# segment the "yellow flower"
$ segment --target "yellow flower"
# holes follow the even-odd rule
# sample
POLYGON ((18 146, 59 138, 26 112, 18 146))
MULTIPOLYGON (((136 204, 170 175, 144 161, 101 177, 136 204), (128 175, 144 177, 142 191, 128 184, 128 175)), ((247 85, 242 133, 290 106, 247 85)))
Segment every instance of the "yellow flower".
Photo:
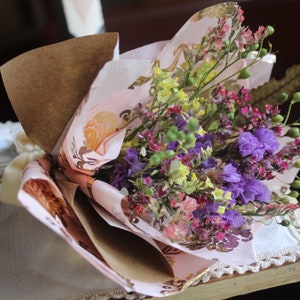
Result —
POLYGON ((224 206, 219 206, 217 211, 219 212, 217 213, 221 215, 224 214, 226 207, 224 206))
POLYGON ((218 201, 223 200, 224 191, 223 190, 219 188, 215 188, 213 192, 212 193, 212 194, 214 198, 214 199, 218 201))
POLYGON ((232 200, 232 196, 230 191, 229 191, 225 192, 225 193, 223 197, 223 199, 228 201, 232 200))
POLYGON ((178 160, 173 160, 170 165, 169 174, 169 181, 172 185, 173 183, 177 184, 182 185, 186 180, 189 173, 189 169, 186 165, 182 164, 182 162, 178 160))
POLYGON ((173 94, 169 91, 171 90, 160 90, 162 91, 158 91, 157 94, 157 99, 158 101, 163 103, 167 102, 170 97, 173 94))
POLYGON ((203 62, 199 67, 196 74, 196 80, 195 85, 198 86, 202 86, 206 84, 214 78, 217 74, 214 68, 212 67, 215 65, 215 61, 211 60, 208 62, 203 62))
POLYGON ((191 175, 190 180, 185 181, 182 185, 182 189, 185 193, 189 195, 196 191, 201 185, 201 183, 198 178, 196 174, 193 172, 191 175))
POLYGON ((184 101, 188 100, 188 95, 183 91, 185 90, 181 89, 176 92, 176 97, 179 99, 177 100, 184 101))
POLYGON ((209 177, 207 177, 205 181, 205 188, 213 188, 214 186, 211 181, 209 177))
POLYGON ((215 188, 213 192, 212 193, 213 196, 216 201, 226 201, 228 204, 231 199, 231 192, 225 191, 219 188, 215 188))
POLYGON ((201 136, 205 134, 207 132, 200 126, 199 128, 195 133, 199 134, 201 136))

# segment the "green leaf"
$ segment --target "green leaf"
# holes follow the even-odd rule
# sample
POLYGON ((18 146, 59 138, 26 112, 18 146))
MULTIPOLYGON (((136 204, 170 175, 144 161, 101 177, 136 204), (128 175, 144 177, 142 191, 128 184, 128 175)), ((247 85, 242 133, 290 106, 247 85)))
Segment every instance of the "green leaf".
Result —
POLYGON ((294 93, 300 90, 300 64, 296 64, 286 70, 285 76, 281 79, 277 80, 273 78, 268 82, 262 85, 255 89, 251 90, 252 100, 252 105, 261 109, 265 109, 264 108, 266 104, 279 104, 279 105, 283 104, 286 100, 291 98, 294 93), (282 93, 283 92, 290 96, 287 98, 281 97, 282 93))

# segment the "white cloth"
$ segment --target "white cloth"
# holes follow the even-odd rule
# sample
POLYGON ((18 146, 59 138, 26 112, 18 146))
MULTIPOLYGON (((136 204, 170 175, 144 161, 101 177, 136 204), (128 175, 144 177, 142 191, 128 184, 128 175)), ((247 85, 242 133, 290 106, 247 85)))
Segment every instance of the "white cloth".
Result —
POLYGON ((0 255, 1 259, 0 268, 0 300, 39 300, 86 299, 82 296, 97 295, 98 299, 109 299, 109 297, 119 298, 121 296, 125 297, 126 293, 116 284, 104 276, 77 254, 65 241, 34 218, 22 207, 0 203, 0 255))
POLYGON ((4 202, 16 205, 19 205, 17 198, 18 187, 20 187, 22 171, 29 161, 36 157, 43 155, 45 153, 40 148, 29 140, 19 122, 12 122, 8 121, 8 122, 0 124, 0 177, 2 186, 0 190, 0 199, 4 202))

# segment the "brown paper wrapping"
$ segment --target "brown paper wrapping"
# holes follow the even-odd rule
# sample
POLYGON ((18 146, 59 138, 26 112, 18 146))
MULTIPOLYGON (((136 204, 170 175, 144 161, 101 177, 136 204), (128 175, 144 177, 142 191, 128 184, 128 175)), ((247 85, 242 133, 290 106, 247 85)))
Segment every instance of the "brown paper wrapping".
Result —
MULTIPOLYGON (((55 171, 55 179, 66 200, 72 209, 69 208, 69 212, 62 215, 58 213, 59 218, 64 221, 68 232, 88 248, 90 252, 97 256, 100 255, 112 269, 125 278, 151 282, 168 281, 175 275, 166 257, 159 251, 141 238, 127 231, 111 226, 102 219, 93 208, 85 194, 76 188, 76 185, 66 181, 61 173, 55 171), (81 227, 77 225, 77 218, 84 229, 85 233, 82 232, 81 227), (75 213, 76 217, 72 214, 75 213)), ((62 211, 62 209, 57 209, 57 211, 62 211)))
MULTIPOLYGON (((118 39, 118 33, 106 33, 73 39, 32 50, 16 57, 0 67, 3 80, 7 93, 18 118, 29 138, 47 152, 52 152, 58 141, 62 138, 62 134, 66 129, 80 103, 84 98, 96 76, 106 62, 112 59, 118 39)), ((50 213, 58 216, 66 226, 66 230, 76 239, 85 245, 87 249, 96 256, 103 257, 107 264, 124 278, 153 282, 165 281, 169 280, 174 276, 172 268, 163 254, 144 240, 129 232, 108 225, 92 208, 88 198, 79 190, 77 186, 68 181, 62 175, 55 172, 56 181, 65 198, 60 200, 54 196, 49 198, 43 194, 45 189, 41 188, 47 183, 36 182, 39 180, 30 180, 24 185, 25 189, 35 187, 39 192, 39 201, 50 213), (55 199, 53 203, 48 199, 55 199), (63 204, 66 199, 67 203, 63 204)))
POLYGON ((96 76, 105 63, 113 58, 113 53, 118 41, 118 33, 104 33, 100 34, 76 38, 35 49, 20 55, 4 64, 0 68, 5 88, 14 110, 28 137, 45 151, 51 152, 55 146, 96 76))

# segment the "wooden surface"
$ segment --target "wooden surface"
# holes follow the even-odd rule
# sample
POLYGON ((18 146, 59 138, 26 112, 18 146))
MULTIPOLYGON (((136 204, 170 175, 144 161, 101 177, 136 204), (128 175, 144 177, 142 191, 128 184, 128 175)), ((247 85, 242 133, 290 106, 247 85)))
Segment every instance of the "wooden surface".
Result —
MULTIPOLYGON (((285 265, 278 267, 273 266, 269 268, 256 273, 247 273, 243 275, 225 275, 219 279, 213 279, 206 283, 201 284, 197 286, 188 288, 185 292, 172 296, 164 297, 163 300, 185 300, 189 299, 198 300, 215 300, 231 298, 232 297, 247 294, 266 289, 294 283, 300 282, 300 258, 296 263, 286 263, 285 265)), ((157 300, 162 298, 152 298, 157 300)), ((273 299, 278 299, 274 297, 273 299)))

